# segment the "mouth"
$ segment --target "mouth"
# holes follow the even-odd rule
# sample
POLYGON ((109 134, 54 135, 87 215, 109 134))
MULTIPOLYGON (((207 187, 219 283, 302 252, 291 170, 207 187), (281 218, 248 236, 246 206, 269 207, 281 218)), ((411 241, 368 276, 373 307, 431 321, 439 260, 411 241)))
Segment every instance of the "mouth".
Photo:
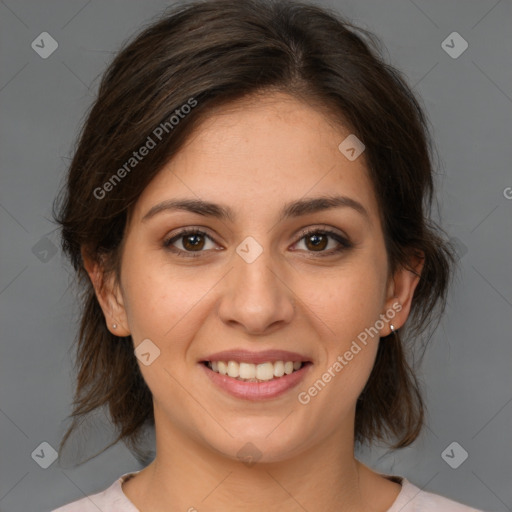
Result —
POLYGON ((242 382, 267 382, 271 380, 279 379, 286 375, 290 375, 299 370, 305 365, 311 363, 299 361, 278 361, 274 362, 270 361, 258 364, 233 361, 203 361, 203 364, 216 373, 227 376, 242 382))
POLYGON ((204 359, 199 361, 207 376, 216 387, 234 397, 246 400, 261 400, 275 398, 286 393, 302 381, 313 363, 301 354, 278 350, 265 351, 256 353, 243 350, 232 350, 213 354, 204 359))
POLYGON ((311 363, 299 361, 278 361, 272 362, 270 361, 258 364, 247 362, 240 362, 232 361, 203 361, 202 363, 212 371, 221 375, 225 375, 242 382, 250 382, 254 383, 261 382, 267 382, 272 380, 279 379, 286 375, 289 375, 300 370, 305 365, 311 363))

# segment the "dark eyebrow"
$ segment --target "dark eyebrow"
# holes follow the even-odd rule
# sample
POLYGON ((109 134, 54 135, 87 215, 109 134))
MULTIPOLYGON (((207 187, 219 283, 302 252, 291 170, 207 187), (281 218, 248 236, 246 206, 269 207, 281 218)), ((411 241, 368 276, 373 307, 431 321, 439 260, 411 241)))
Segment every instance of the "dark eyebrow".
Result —
MULTIPOLYGON (((285 204, 281 211, 279 221, 289 218, 293 218, 326 210, 339 207, 350 207, 370 220, 369 214, 362 204, 355 200, 345 196, 335 196, 325 196, 313 198, 307 198, 294 201, 285 204)), ((158 214, 165 211, 174 211, 179 210, 186 211, 200 215, 213 217, 222 220, 227 220, 234 223, 236 216, 231 208, 214 203, 196 199, 183 199, 174 199, 164 201, 152 207, 142 218, 143 223, 158 214)))

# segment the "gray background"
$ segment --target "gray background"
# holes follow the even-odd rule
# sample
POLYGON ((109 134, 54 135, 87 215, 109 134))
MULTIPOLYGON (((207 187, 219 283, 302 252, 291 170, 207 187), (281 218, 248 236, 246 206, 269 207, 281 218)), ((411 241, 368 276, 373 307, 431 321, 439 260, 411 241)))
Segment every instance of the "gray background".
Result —
MULTIPOLYGON (((430 119, 440 158, 438 183, 441 221, 459 249, 460 274, 451 294, 447 313, 435 334, 423 362, 421 376, 430 415, 423 435, 413 446, 391 454, 378 449, 361 453, 361 459, 381 471, 405 476, 420 487, 489 511, 512 510, 512 447, 511 312, 512 304, 511 239, 512 181, 511 164, 512 79, 512 3, 505 0, 390 0, 335 0, 317 3, 335 8, 382 39, 390 62, 400 68, 420 95, 430 119), (440 455, 455 440, 470 454, 461 466, 453 470, 440 455), (455 30, 470 44, 457 59, 448 55, 440 44, 455 30)), ((60 253, 55 225, 51 222, 51 204, 67 166, 77 131, 97 88, 99 76, 123 41, 160 13, 168 1, 30 1, 0 0, 0 89, 1 171, 0 208, 1 398, 0 420, 1 452, 0 511, 7 512, 47 510, 107 487, 122 474, 144 467, 122 443, 78 468, 62 468, 55 462, 44 470, 30 456, 44 440, 57 449, 70 412, 73 388, 72 345, 78 320, 70 269, 60 253), (60 45, 50 57, 43 59, 30 47, 33 40, 46 30, 60 45)), ((97 430, 83 450, 90 455, 103 444, 110 434, 97 430)), ((453 459, 460 456, 460 448, 456 448, 453 459)))

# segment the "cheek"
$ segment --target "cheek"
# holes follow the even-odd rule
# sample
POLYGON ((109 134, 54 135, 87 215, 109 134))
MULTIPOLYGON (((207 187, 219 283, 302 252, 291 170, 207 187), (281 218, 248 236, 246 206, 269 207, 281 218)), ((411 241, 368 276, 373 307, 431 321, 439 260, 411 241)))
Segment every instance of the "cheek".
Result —
POLYGON ((195 311, 194 307, 208 290, 201 286, 190 286, 195 282, 178 270, 171 271, 170 266, 138 265, 138 258, 130 258, 123 267, 124 275, 123 285, 125 310, 129 327, 135 348, 144 340, 149 339, 159 350, 157 357, 147 366, 139 360, 138 365, 145 381, 157 401, 165 401, 169 393, 179 396, 180 386, 170 377, 169 372, 173 375, 182 373, 184 369, 179 365, 176 373, 176 362, 186 360, 187 350, 197 328, 197 321, 194 317, 195 311))
POLYGON ((144 339, 149 338, 163 351, 172 346, 173 351, 184 350, 200 324, 205 299, 219 278, 218 273, 203 273, 199 276, 197 269, 168 264, 160 255, 156 257, 150 253, 131 251, 130 256, 123 260, 122 276, 124 304, 128 323, 135 345, 144 339))
POLYGON ((148 254, 137 250, 139 244, 131 243, 132 247, 127 243, 123 260, 121 280, 123 284, 123 298, 127 319, 132 336, 136 344, 145 338, 149 338, 158 343, 164 333, 172 328, 185 313, 185 307, 186 301, 182 294, 187 293, 186 288, 180 290, 179 281, 169 278, 164 267, 148 264, 151 260, 148 254))
POLYGON ((346 414, 349 409, 355 405, 357 398, 365 386, 374 364, 379 342, 379 332, 374 327, 382 312, 385 284, 385 269, 377 260, 358 261, 341 269, 323 282, 323 286, 318 287, 307 295, 307 303, 314 312, 318 321, 317 326, 325 335, 321 342, 322 354, 320 363, 305 388, 300 389, 309 396, 303 396, 304 400, 315 400, 317 405, 327 417, 333 418, 346 414))
POLYGON ((360 332, 374 324, 382 312, 385 296, 385 270, 376 260, 354 260, 349 264, 342 266, 319 279, 311 277, 297 282, 302 298, 308 306, 325 325, 325 330, 329 339, 339 340, 342 344, 356 337, 360 332))
POLYGON ((141 338, 152 338, 158 343, 171 336, 173 332, 181 329, 180 323, 186 315, 192 304, 197 301, 197 294, 188 287, 184 286, 181 280, 170 280, 161 275, 156 275, 150 271, 139 271, 131 272, 131 277, 127 281, 125 288, 127 298, 125 305, 129 326, 135 342, 141 338))

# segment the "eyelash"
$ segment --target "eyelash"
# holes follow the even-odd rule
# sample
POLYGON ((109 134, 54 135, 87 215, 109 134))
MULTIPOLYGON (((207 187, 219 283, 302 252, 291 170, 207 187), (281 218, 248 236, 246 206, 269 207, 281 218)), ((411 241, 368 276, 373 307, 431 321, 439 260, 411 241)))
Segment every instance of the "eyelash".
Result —
MULTIPOLYGON (((178 257, 191 258, 199 257, 204 251, 184 251, 172 246, 173 243, 181 238, 191 234, 195 234, 203 236, 210 239, 213 243, 215 241, 205 232, 196 228, 185 228, 171 238, 164 240, 163 244, 164 248, 176 254, 178 257)), ((325 257, 334 255, 352 247, 352 243, 340 235, 336 232, 329 229, 322 229, 317 228, 309 230, 303 231, 299 234, 300 238, 295 242, 297 243, 308 236, 315 234, 326 235, 332 238, 340 244, 338 248, 325 252, 319 252, 317 253, 319 257, 325 257)), ((308 252, 314 253, 317 251, 309 251, 308 252)))

